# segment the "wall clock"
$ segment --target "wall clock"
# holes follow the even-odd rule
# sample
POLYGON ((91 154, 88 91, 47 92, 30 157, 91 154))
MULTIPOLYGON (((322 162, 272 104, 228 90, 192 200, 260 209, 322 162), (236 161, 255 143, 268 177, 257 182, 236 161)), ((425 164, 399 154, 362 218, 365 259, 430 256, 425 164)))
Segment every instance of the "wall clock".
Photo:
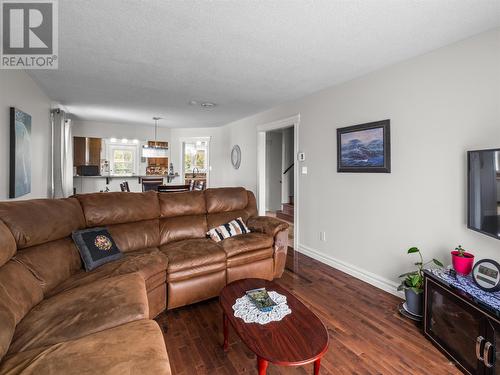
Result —
POLYGON ((241 150, 239 146, 240 145, 234 145, 231 152, 231 162, 232 166, 236 169, 239 169, 241 162, 241 150))
POLYGON ((484 259, 477 262, 474 267, 472 271, 472 276, 474 281, 478 287, 485 291, 490 292, 495 292, 500 290, 500 264, 493 260, 489 259, 484 259))

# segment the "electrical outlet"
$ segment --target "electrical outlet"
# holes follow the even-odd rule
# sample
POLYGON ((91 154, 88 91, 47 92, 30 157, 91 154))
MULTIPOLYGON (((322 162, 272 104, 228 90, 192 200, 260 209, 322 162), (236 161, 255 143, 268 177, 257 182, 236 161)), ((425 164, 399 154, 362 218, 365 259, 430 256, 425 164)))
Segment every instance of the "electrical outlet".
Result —
POLYGON ((320 233, 320 241, 325 242, 326 242, 326 232, 322 231, 320 233))

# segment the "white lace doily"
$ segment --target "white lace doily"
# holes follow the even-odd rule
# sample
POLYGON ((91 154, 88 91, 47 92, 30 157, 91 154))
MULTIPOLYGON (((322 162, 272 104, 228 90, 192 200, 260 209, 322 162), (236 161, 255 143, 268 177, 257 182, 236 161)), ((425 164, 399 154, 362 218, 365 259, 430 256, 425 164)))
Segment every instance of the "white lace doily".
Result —
POLYGON ((279 321, 292 312, 287 303, 286 296, 285 296, 273 291, 269 291, 268 293, 270 297, 276 304, 270 312, 262 312, 253 304, 247 295, 237 299, 235 303, 232 307, 234 312, 234 316, 242 319, 246 323, 253 323, 266 324, 275 321, 279 321))

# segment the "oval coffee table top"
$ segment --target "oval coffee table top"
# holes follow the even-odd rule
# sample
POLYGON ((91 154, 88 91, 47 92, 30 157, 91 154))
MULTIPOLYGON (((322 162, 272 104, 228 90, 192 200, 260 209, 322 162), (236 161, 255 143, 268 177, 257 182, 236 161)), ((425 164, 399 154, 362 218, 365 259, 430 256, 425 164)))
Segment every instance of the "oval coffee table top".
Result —
POLYGON ((223 310, 232 326, 244 343, 259 357, 275 364, 289 366, 309 363, 319 358, 326 352, 328 345, 328 332, 319 318, 301 302, 289 292, 271 281, 260 279, 244 279, 229 283, 220 293, 220 303, 223 310), (275 291, 286 296, 288 305, 293 312, 278 322, 273 322, 263 325, 256 323, 246 323, 240 318, 234 317, 234 312, 232 308, 237 298, 244 296, 247 290, 265 287, 267 291, 275 291))

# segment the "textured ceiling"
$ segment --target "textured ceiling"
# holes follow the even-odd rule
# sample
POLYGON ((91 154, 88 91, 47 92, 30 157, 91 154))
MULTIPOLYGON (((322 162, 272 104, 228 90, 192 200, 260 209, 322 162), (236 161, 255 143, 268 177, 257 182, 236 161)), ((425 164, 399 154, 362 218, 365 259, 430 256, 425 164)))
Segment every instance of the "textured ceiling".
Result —
POLYGON ((237 0, 215 1, 115 0, 59 0, 60 16, 60 58, 58 71, 29 71, 32 76, 52 99, 66 106, 78 119, 152 124, 151 116, 164 116, 163 125, 174 127, 197 127, 221 125, 361 75, 379 68, 429 51, 500 25, 500 0, 333 0, 319 1, 237 0), (188 104, 191 100, 216 102, 217 106, 211 110, 188 104))

